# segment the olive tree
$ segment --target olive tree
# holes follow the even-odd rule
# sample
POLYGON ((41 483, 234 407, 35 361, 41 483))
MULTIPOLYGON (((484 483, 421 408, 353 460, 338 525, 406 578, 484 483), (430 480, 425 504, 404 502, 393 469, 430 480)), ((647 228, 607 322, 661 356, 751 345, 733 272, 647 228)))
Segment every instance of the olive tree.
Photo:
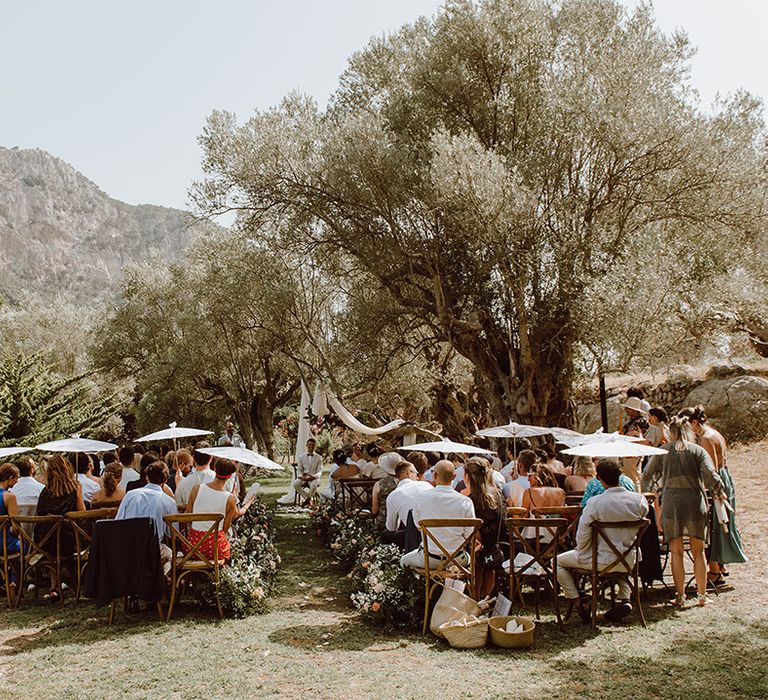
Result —
POLYGON ((392 303, 430 336, 451 346, 474 366, 499 421, 515 416, 538 422, 566 421, 576 363, 585 351, 606 359, 624 352, 627 332, 651 334, 678 300, 722 274, 728 261, 723 251, 749 250, 764 224, 764 173, 759 145, 764 131, 757 102, 740 94, 710 113, 702 110, 686 82, 690 48, 683 34, 665 36, 656 28, 648 5, 630 12, 612 0, 449 0, 438 14, 371 43, 353 57, 327 110, 296 94, 241 124, 228 112, 213 112, 201 137, 206 178, 192 191, 197 207, 205 215, 236 209, 239 226, 255 232, 276 249, 310 251, 317 261, 349 259, 385 305, 392 303), (657 270, 666 292, 651 325, 638 324, 632 301, 648 297, 645 274, 657 270))

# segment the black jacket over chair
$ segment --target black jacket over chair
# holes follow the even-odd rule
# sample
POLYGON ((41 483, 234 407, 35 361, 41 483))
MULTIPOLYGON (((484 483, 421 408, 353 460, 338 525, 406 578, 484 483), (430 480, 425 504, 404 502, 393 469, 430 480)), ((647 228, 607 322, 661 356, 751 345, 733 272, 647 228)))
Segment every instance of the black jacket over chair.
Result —
POLYGON ((84 596, 95 599, 98 608, 117 598, 132 596, 148 602, 159 602, 163 597, 165 585, 155 524, 151 518, 133 518, 117 520, 98 520, 94 526, 84 587, 84 596))

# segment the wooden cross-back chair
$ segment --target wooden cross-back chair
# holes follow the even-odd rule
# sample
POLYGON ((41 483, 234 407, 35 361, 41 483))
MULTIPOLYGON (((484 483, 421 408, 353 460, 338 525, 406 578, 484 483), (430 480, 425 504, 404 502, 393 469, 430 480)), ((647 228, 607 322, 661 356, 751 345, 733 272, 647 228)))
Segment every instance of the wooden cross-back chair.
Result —
POLYGON ((370 510, 372 502, 372 497, 373 489, 378 480, 376 479, 362 479, 354 477, 337 479, 337 486, 341 486, 340 492, 343 506, 345 510, 353 511, 370 510))
MULTIPOLYGON (((647 627, 641 604, 639 578, 640 544, 643 533, 651 522, 644 518, 638 520, 614 522, 596 521, 591 524, 592 537, 591 542, 592 569, 575 568, 570 571, 576 576, 587 577, 591 583, 591 624, 594 629, 597 623, 597 613, 598 593, 604 585, 626 580, 630 588, 631 601, 636 605, 637 613, 643 627, 647 627), (610 539, 609 532, 618 529, 635 529, 635 534, 629 546, 617 544, 610 539), (606 542, 613 558, 604 566, 598 566, 598 548, 601 541, 606 542)), ((569 616, 574 604, 572 600, 568 613, 569 616)), ((611 591, 613 599, 613 587, 611 591)))
POLYGON ((444 585, 446 579, 464 580, 468 582, 469 595, 473 594, 475 586, 475 554, 479 531, 483 520, 476 518, 460 518, 456 519, 424 519, 419 522, 419 528, 422 534, 422 547, 424 558, 424 567, 415 570, 425 578, 425 603, 422 634, 426 633, 429 620, 429 611, 432 593, 439 586, 444 585), (462 528, 465 532, 469 529, 469 534, 463 535, 460 544, 450 551, 443 545, 437 532, 445 528, 462 528), (430 542, 440 554, 430 553, 429 548, 430 542), (431 559, 438 559, 439 563, 434 567, 431 559))
POLYGON ((564 518, 514 517, 507 520, 510 541, 509 600, 514 600, 516 595, 523 606, 522 587, 525 583, 532 584, 534 591, 534 604, 536 619, 540 619, 540 590, 542 581, 548 583, 552 590, 555 610, 558 625, 563 628, 557 592, 557 558, 562 540, 569 526, 569 521, 564 518), (530 559, 517 569, 514 564, 516 555, 521 553, 527 555, 530 559), (534 537, 528 537, 529 528, 533 529, 534 537), (540 568, 542 573, 536 572, 536 567, 540 568))
POLYGON ((566 505, 562 506, 535 507, 530 510, 533 517, 547 518, 565 518, 568 522, 568 526, 558 546, 560 551, 564 551, 568 548, 575 547, 575 538, 579 520, 582 510, 580 505, 566 505))
POLYGON ((580 506, 583 499, 583 493, 566 493, 565 505, 570 506, 580 506))
POLYGON ((179 588, 185 584, 187 578, 193 574, 201 574, 207 576, 213 584, 219 616, 223 619, 223 612, 219 595, 220 567, 226 563, 218 558, 217 548, 219 525, 224 517, 221 513, 189 513, 165 516, 164 520, 170 529, 172 558, 171 563, 171 592, 167 620, 171 619, 179 588), (193 545, 182 531, 182 527, 189 527, 196 522, 209 522, 210 524, 199 541, 193 545), (201 551, 203 546, 211 541, 214 554, 211 558, 201 551))
POLYGON ((92 535, 93 523, 100 519, 114 519, 119 508, 99 508, 85 511, 70 511, 65 514, 65 523, 72 528, 75 539, 75 563, 76 585, 76 603, 80 600, 83 574, 88 562, 92 535))
POLYGON ((57 515, 31 516, 16 515, 11 518, 16 527, 19 537, 23 554, 21 559, 19 583, 17 596, 19 603, 23 595, 24 582, 28 574, 34 572, 37 577, 41 568, 47 570, 51 575, 55 575, 57 582, 58 601, 62 602, 61 571, 61 529, 64 517, 57 515), (37 525, 48 524, 47 531, 37 540, 37 525), (55 543, 55 554, 49 553, 45 547, 51 543, 55 543))
POLYGON ((2 580, 5 587, 7 602, 9 608, 13 608, 17 603, 18 585, 21 575, 21 552, 8 552, 8 537, 14 534, 12 521, 9 515, 0 516, 0 536, 2 540, 2 580), (12 584, 14 569, 15 568, 17 588, 16 595, 12 590, 12 584))

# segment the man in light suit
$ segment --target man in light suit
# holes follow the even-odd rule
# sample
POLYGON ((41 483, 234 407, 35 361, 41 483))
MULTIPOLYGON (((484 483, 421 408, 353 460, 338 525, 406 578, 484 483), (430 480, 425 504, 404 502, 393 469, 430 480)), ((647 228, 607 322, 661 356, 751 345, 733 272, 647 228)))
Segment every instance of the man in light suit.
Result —
MULTIPOLYGON (((557 579, 566 599, 579 601, 579 613, 586 622, 590 619, 585 600, 579 596, 570 568, 592 569, 592 536, 591 523, 596 522, 611 522, 634 521, 644 518, 648 512, 648 503, 642 494, 628 491, 620 485, 619 478, 622 472, 617 462, 610 459, 603 459, 596 465, 597 477, 606 488, 605 492, 590 499, 582 511, 576 536, 576 548, 562 553, 557 557, 557 579)), ((619 595, 618 604, 604 615, 608 621, 619 621, 632 611, 629 584, 622 579, 619 583, 619 595)), ((636 528, 609 529, 606 534, 622 554, 634 540, 637 532, 636 528)), ((603 568, 616 559, 616 555, 602 538, 598 544, 598 569, 603 568)), ((627 556, 627 563, 633 564, 631 558, 627 556)))

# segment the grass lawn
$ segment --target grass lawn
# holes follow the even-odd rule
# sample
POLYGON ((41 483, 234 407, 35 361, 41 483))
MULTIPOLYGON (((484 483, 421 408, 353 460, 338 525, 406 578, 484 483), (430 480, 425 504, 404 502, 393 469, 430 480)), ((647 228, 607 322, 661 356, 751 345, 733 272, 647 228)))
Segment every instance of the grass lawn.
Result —
MULTIPOLYGON (((227 698, 231 697, 332 698, 571 698, 768 698, 768 548, 763 537, 768 487, 768 442, 732 450, 731 470, 739 495, 739 525, 751 561, 731 568, 734 590, 720 595, 710 607, 675 612, 663 605, 671 596, 658 587, 644 604, 649 625, 643 630, 632 615, 624 625, 604 625, 594 632, 577 619, 570 620, 563 635, 545 609, 532 650, 453 650, 443 642, 410 634, 386 634, 361 624, 350 605, 346 579, 314 537, 304 514, 277 511, 274 521, 283 563, 270 613, 241 620, 219 621, 212 611, 180 604, 171 623, 159 623, 152 614, 118 615, 114 626, 106 625, 106 611, 68 600, 60 607, 26 600, 20 610, 0 612, 0 698, 227 698)), ((284 490, 287 478, 266 483, 267 499, 273 499, 284 490)))

